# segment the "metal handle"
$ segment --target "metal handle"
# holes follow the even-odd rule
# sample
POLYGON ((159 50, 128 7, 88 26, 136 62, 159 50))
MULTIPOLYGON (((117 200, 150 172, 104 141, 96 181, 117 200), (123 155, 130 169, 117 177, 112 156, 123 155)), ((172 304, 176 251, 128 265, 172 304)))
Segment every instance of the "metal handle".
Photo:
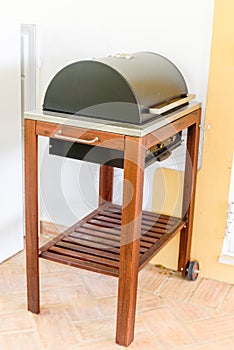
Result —
POLYGON ((92 144, 98 141, 100 140, 98 139, 100 138, 96 137, 90 140, 88 140, 77 138, 70 137, 62 135, 62 131, 60 130, 56 132, 53 136, 56 138, 63 140, 74 142, 85 144, 92 144))

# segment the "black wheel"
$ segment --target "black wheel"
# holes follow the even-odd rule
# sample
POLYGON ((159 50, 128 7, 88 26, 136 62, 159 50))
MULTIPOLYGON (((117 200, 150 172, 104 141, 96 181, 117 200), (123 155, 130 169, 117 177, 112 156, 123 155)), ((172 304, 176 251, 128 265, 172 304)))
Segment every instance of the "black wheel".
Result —
POLYGON ((196 261, 193 261, 189 262, 187 270, 187 276, 190 281, 194 281, 198 278, 199 272, 199 263, 196 261))

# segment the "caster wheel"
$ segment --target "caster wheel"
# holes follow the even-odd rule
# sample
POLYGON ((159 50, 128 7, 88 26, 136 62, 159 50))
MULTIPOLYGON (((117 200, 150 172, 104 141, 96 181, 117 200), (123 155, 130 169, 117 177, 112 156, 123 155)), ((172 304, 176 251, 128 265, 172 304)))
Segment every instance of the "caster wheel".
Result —
POLYGON ((199 272, 199 263, 196 261, 193 261, 189 262, 187 269, 187 276, 190 281, 194 281, 198 278, 199 272))

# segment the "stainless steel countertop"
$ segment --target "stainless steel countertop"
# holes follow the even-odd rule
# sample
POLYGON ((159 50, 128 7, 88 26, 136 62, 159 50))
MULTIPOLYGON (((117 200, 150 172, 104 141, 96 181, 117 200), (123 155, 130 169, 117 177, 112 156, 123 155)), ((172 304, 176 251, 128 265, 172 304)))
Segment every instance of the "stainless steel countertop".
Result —
POLYGON ((43 111, 42 109, 32 110, 34 111, 25 112, 24 118, 34 120, 58 124, 78 127, 83 128, 103 131, 125 135, 138 137, 142 137, 153 131, 158 129, 200 108, 202 103, 196 101, 192 101, 187 105, 177 110, 162 116, 157 117, 153 120, 143 125, 137 125, 115 122, 101 119, 93 118, 86 117, 77 115, 72 115, 54 112, 43 111))

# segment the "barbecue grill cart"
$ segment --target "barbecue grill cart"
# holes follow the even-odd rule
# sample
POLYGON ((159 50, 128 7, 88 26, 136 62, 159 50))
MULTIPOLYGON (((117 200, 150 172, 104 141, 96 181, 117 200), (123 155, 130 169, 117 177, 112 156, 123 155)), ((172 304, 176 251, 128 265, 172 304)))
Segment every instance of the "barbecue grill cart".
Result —
POLYGON ((134 338, 134 329, 138 273, 175 235, 180 233, 180 242, 178 268, 184 277, 188 274, 190 279, 196 279, 198 272, 198 263, 190 261, 190 255, 198 152, 201 106, 188 91, 184 78, 175 65, 164 57, 153 53, 142 52, 131 54, 120 54, 102 59, 76 62, 63 68, 50 82, 45 95, 43 109, 25 113, 25 187, 26 209, 26 234, 28 309, 34 313, 40 313, 38 257, 112 276, 119 277, 116 342, 121 345, 128 346, 134 338), (38 161, 37 148, 38 136, 45 136, 49 138, 50 154, 100 164, 99 195, 99 205, 97 209, 54 239, 39 249, 38 244, 38 161), (187 151, 185 169, 182 217, 178 218, 142 210, 144 168, 156 161, 161 161, 170 156, 174 149, 181 145, 181 132, 187 128, 187 151), (122 206, 112 203, 113 177, 113 167, 123 168, 124 172, 123 199, 122 206))

